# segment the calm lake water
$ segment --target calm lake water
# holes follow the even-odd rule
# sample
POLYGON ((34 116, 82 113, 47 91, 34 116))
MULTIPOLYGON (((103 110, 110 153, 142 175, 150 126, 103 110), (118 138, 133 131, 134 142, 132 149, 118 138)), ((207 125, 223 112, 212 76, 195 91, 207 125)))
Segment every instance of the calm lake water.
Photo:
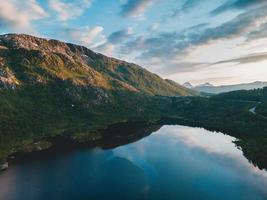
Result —
POLYGON ((211 132, 203 129, 180 126, 164 126, 149 136, 130 144, 106 150, 99 148, 79 150, 62 154, 57 154, 45 158, 12 165, 10 169, 0 174, 0 199, 7 200, 118 200, 138 199, 167 200, 185 199, 192 200, 267 200, 267 174, 265 170, 260 170, 252 165, 242 154, 241 150, 237 149, 232 142, 235 138, 219 133, 211 132))

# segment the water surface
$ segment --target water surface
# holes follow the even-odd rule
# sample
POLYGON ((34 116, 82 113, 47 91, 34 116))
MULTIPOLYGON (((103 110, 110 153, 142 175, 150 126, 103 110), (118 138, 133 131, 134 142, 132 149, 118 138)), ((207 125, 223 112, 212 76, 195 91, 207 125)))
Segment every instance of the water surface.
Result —
POLYGON ((100 200, 140 199, 167 200, 177 199, 200 200, 267 200, 267 174, 265 170, 260 170, 254 166, 243 156, 242 151, 237 148, 233 142, 235 138, 219 133, 212 132, 199 128, 194 128, 182 126, 163 126, 161 129, 146 137, 133 143, 111 149, 96 148, 79 150, 63 154, 51 155, 45 158, 12 165, 9 170, 0 174, 0 199, 9 200, 100 200))

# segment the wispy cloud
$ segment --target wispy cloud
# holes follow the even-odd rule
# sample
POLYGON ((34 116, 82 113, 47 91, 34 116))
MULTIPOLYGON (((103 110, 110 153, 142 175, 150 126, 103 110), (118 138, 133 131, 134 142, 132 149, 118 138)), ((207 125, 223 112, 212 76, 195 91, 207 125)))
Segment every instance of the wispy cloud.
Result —
POLYGON ((260 39, 265 38, 267 38, 267 23, 265 23, 261 24, 257 29, 255 29, 248 34, 247 37, 247 41, 251 42, 251 41, 260 39))
POLYGON ((56 12, 58 19, 62 21, 66 21, 80 16, 84 13, 85 10, 91 6, 92 0, 76 0, 72 2, 66 2, 62 0, 49 0, 49 5, 52 10, 56 12))
POLYGON ((106 42, 104 43, 103 43, 93 48, 93 50, 98 51, 96 52, 100 52, 108 56, 114 56, 115 46, 115 45, 111 43, 106 42))
POLYGON ((159 0, 129 0, 124 4, 122 6, 121 15, 125 17, 138 17, 142 15, 147 9, 148 8, 159 0))
POLYGON ((131 38, 133 37, 133 29, 134 28, 130 27, 129 28, 116 31, 112 33, 107 37, 106 41, 94 48, 94 50, 105 54, 109 56, 115 56, 120 57, 121 51, 120 53, 120 48, 117 47, 120 46, 126 42, 131 38))
POLYGON ((115 44, 117 43, 121 43, 125 41, 125 40, 130 38, 133 33, 133 29, 130 27, 131 28, 124 29, 117 31, 113 32, 108 38, 108 42, 115 44))
POLYGON ((166 66, 164 68, 160 68, 156 70, 158 74, 159 73, 163 75, 163 76, 167 76, 183 72, 183 73, 188 72, 197 71, 197 70, 205 68, 210 66, 210 64, 209 63, 205 63, 189 62, 178 62, 172 61, 172 63, 170 62, 166 63, 166 66))
POLYGON ((266 0, 236 0, 232 1, 227 1, 223 4, 218 7, 211 12, 211 14, 215 14, 214 15, 222 13, 229 10, 238 9, 244 9, 255 6, 256 7, 261 6, 261 4, 266 3, 266 0))
POLYGON ((176 16, 178 15, 182 12, 187 12, 194 8, 198 5, 204 2, 204 0, 198 1, 200 0, 186 0, 180 8, 175 9, 172 15, 172 16, 176 16))
POLYGON ((166 18, 171 18, 176 17, 183 13, 188 13, 193 10, 193 9, 198 7, 200 5, 207 2, 205 1, 207 0, 200 0, 202 1, 196 0, 185 0, 185 1, 182 5, 177 8, 176 8, 173 10, 171 15, 166 18))
POLYGON ((213 65, 215 64, 232 63, 244 64, 253 63, 261 62, 262 61, 267 60, 267 53, 253 53, 255 54, 250 54, 246 55, 236 58, 225 60, 219 62, 213 63, 213 65))

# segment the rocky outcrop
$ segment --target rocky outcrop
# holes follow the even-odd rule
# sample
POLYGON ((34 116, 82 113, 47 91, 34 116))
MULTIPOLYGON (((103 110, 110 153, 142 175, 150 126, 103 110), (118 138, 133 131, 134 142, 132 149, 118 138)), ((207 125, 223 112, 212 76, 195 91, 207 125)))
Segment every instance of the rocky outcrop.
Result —
POLYGON ((1 61, 0 63, 0 88, 13 89, 15 89, 19 84, 19 82, 12 71, 9 68, 1 66, 1 61))

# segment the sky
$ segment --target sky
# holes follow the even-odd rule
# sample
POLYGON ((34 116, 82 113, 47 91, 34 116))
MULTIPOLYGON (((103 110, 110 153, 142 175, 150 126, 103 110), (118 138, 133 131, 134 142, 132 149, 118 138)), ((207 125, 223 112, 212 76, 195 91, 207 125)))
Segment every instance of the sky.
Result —
POLYGON ((143 67, 165 78, 171 79, 179 83, 190 82, 194 84, 209 82, 216 85, 234 84, 257 81, 267 81, 267 0, 0 0, 0 34, 13 33, 24 33, 47 38, 52 38, 85 46, 97 52, 141 65, 143 67))

